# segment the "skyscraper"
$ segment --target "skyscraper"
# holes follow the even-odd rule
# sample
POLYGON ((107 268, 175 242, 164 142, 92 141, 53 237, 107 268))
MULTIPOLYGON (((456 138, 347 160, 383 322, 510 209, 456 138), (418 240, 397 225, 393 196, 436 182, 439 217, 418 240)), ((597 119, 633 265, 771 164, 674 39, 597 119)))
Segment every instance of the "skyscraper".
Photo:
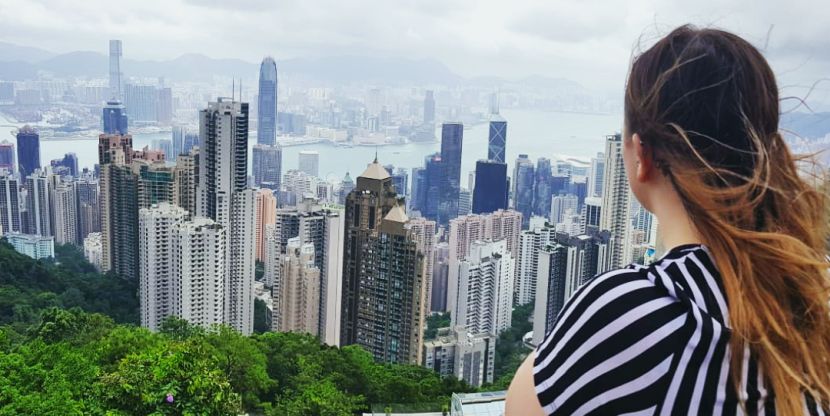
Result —
POLYGON ((510 327, 512 314, 515 261, 507 250, 506 241, 479 241, 472 243, 467 259, 462 261, 450 260, 448 287, 448 305, 452 326, 462 326, 472 334, 483 333, 497 335, 510 327))
POLYGON ((505 163, 507 126, 507 122, 504 118, 497 114, 492 114, 489 126, 488 151, 488 160, 503 163, 505 163))
POLYGON ((301 243, 299 236, 288 240, 285 254, 280 260, 281 271, 279 281, 275 282, 272 298, 274 303, 273 310, 272 329, 281 332, 294 332, 307 333, 315 335, 320 333, 319 323, 320 285, 321 278, 320 269, 315 265, 314 254, 314 245, 310 243, 301 243))
POLYGON ((193 216, 196 212, 196 203, 197 195, 196 188, 199 182, 199 168, 200 156, 198 148, 193 148, 185 153, 179 154, 176 160, 175 174, 175 178, 177 190, 177 199, 176 204, 186 210, 193 216))
POLYGON ((253 331, 254 307, 255 253, 256 245, 255 190, 248 188, 232 194, 228 224, 225 226, 228 244, 226 252, 226 259, 227 265, 225 295, 225 309, 226 323, 244 335, 250 335, 253 331))
POLYGON ((261 187, 270 189, 279 192, 282 184, 282 149, 280 145, 270 145, 258 144, 253 146, 253 173, 255 184, 261 187))
POLYGON ((423 264, 424 268, 423 275, 424 288, 423 292, 425 297, 422 303, 425 308, 425 313, 431 312, 432 296, 433 268, 435 246, 437 242, 436 233, 436 222, 423 218, 412 218, 406 225, 417 245, 419 252, 423 254, 424 259, 423 264))
POLYGON ((79 245, 83 242, 78 236, 78 220, 77 203, 74 186, 70 183, 60 183, 53 192, 54 198, 53 205, 55 222, 54 227, 55 243, 79 245))
POLYGON ((39 135, 35 129, 27 125, 19 130, 16 136, 17 140, 17 155, 18 167, 20 172, 21 178, 26 178, 32 174, 35 170, 41 168, 40 159, 40 152, 39 135))
POLYGON ((277 68, 274 60, 270 57, 265 57, 261 63, 259 76, 258 105, 257 143, 259 144, 272 146, 276 144, 277 120, 277 95, 278 89, 277 68))
POLYGON ((534 190, 535 177, 534 172, 534 166, 526 154, 520 154, 515 163, 513 178, 513 208, 523 214, 523 225, 527 226, 531 217, 533 212, 534 190))
POLYGON ((516 211, 510 210, 504 211, 500 210, 489 214, 481 215, 474 214, 456 218, 450 222, 448 239, 449 245, 448 258, 462 260, 466 259, 472 243, 479 240, 496 241, 504 240, 508 251, 515 260, 518 256, 519 250, 519 238, 522 228, 522 215, 516 211))
POLYGON ((575 237, 559 234, 551 241, 537 249, 538 267, 536 283, 533 325, 533 345, 539 345, 553 328, 558 315, 565 304, 578 288, 596 275, 606 270, 608 232, 582 234, 575 237))
POLYGON ((602 205, 601 229, 610 231, 609 251, 610 249, 610 268, 621 268, 626 264, 629 257, 627 253, 628 247, 627 240, 630 226, 629 205, 629 186, 622 156, 622 138, 621 134, 606 136, 606 143, 602 205))
POLYGON ((265 262, 266 242, 266 234, 265 232, 266 226, 275 224, 276 218, 277 201, 272 191, 268 189, 259 189, 256 193, 256 257, 257 261, 265 262))
POLYGON ((53 212, 54 204, 52 200, 53 196, 53 186, 54 180, 48 171, 41 171, 38 169, 26 178, 25 187, 27 193, 26 202, 26 208, 28 220, 28 227, 27 234, 40 235, 46 237, 54 236, 53 212))
POLYGON ((106 105, 102 108, 102 125, 103 133, 108 134, 117 134, 124 135, 128 134, 128 116, 125 107, 120 100, 112 99, 107 101, 106 105))
POLYGON ((156 123, 158 119, 159 96, 158 91, 155 85, 145 85, 126 83, 124 89, 124 102, 129 112, 133 124, 140 123, 156 123))
POLYGON ((132 137, 128 135, 113 135, 101 134, 99 138, 99 151, 101 208, 102 271, 106 272, 111 270, 125 278, 133 278, 137 276, 134 260, 138 249, 137 244, 134 248, 132 236, 137 236, 137 181, 128 165, 132 162, 132 137), (136 222, 131 220, 136 216, 136 222))
POLYGON ((15 148, 14 144, 4 139, 0 144, 0 170, 4 170, 8 173, 15 173, 15 148))
POLYGON ((468 383, 469 385, 479 387, 486 383, 492 383, 493 379, 496 337, 487 333, 475 334, 471 333, 462 326, 458 326, 454 328, 442 328, 438 330, 437 337, 433 340, 425 342, 424 366, 433 370, 442 377, 453 376, 468 383))
POLYGON ((476 214, 484 214, 494 212, 494 211, 507 209, 508 205, 508 193, 507 166, 505 163, 486 160, 480 160, 476 162, 475 181, 476 185, 473 191, 472 212, 476 214))
POLYGON ((441 225, 447 225, 450 220, 458 216, 458 201, 460 189, 463 136, 463 124, 457 122, 455 123, 444 123, 442 127, 441 150, 441 162, 443 169, 443 175, 438 196, 439 201, 438 212, 438 223, 441 225))
MULTIPOLYGON (((122 56, 122 44, 121 40, 109 40, 109 80, 110 98, 118 100, 122 99, 122 74, 120 66, 120 60, 122 56)), ((121 134, 126 134, 126 132, 122 132, 121 134)))
POLYGON ((342 283, 343 251, 343 229, 342 212, 328 209, 324 209, 307 200, 293 207, 277 209, 274 224, 265 228, 265 280, 268 287, 273 286, 280 279, 282 260, 287 251, 288 240, 298 237, 301 244, 312 244, 314 248, 314 257, 315 267, 320 270, 319 319, 320 339, 330 345, 339 345, 340 309, 342 283))
POLYGON ((423 120, 424 124, 430 124, 434 123, 435 119, 435 104, 434 95, 432 90, 426 90, 425 95, 423 107, 423 120))
POLYGON ((430 310, 434 312, 443 312, 447 310, 447 293, 449 258, 449 245, 445 242, 435 244, 433 260, 433 280, 431 284, 432 288, 431 301, 430 310))
POLYGON ((602 197, 603 193, 605 158, 604 153, 598 152, 595 158, 591 158, 590 168, 589 173, 587 178, 588 182, 587 195, 589 197, 602 197))
POLYGON ((63 158, 59 159, 55 159, 50 162, 50 164, 54 172, 60 176, 68 176, 77 177, 79 172, 78 165, 78 160, 77 155, 73 152, 65 154, 63 158))
POLYGON ((578 200, 576 196, 571 194, 565 195, 560 194, 552 198, 551 208, 548 217, 551 224, 556 224, 563 221, 568 210, 570 210, 572 214, 577 213, 578 205, 578 200))
POLYGON ((467 189, 461 187, 459 194, 459 206, 457 215, 461 216, 470 214, 472 211, 472 193, 467 189))
POLYGON ((226 249, 225 230, 207 218, 196 218, 188 221, 189 215, 183 208, 166 203, 140 209, 139 220, 139 237, 140 245, 139 280, 141 325, 156 331, 167 317, 176 316, 196 325, 208 326, 225 322, 224 317, 225 254, 226 249))
POLYGON ((358 179, 356 189, 346 199, 342 307, 341 345, 358 344, 371 353, 376 361, 420 364, 422 352, 422 335, 425 305, 420 302, 425 298, 423 276, 423 254, 418 251, 417 243, 406 226, 408 218, 400 205, 388 172, 375 160, 358 179))
MULTIPOLYGON (((83 177, 74 182, 77 209, 76 207, 78 218, 78 235, 79 241, 83 241, 89 234, 101 232, 101 208, 99 196, 99 181, 88 177, 83 177)), ((100 233, 98 240, 100 244, 100 233)))
MULTIPOLYGON (((157 89, 157 114, 156 118, 159 123, 163 125, 171 125, 173 118, 173 104, 172 89, 169 87, 162 87, 157 89)), ((175 160, 175 156, 168 160, 175 160)))
POLYGON ((553 180, 552 176, 551 163, 549 159, 542 157, 537 160, 537 164, 535 169, 535 173, 533 197, 533 215, 546 217, 550 214, 553 180))
POLYGON ((315 151, 300 151, 298 155, 298 169, 313 177, 319 177, 319 152, 315 151))
POLYGON ((581 233, 589 233, 589 230, 599 231, 600 227, 602 203, 602 199, 597 197, 590 197, 585 199, 583 210, 581 214, 581 233))
POLYGON ((17 177, 8 172, 0 175, 0 226, 3 234, 13 233, 11 232, 22 233, 22 228, 20 206, 20 185, 17 177))

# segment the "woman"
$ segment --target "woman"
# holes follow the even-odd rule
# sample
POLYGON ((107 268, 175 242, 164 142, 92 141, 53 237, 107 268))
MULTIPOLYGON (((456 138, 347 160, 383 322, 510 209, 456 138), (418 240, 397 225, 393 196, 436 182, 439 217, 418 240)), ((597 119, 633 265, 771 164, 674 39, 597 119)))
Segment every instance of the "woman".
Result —
POLYGON ((625 96, 625 127, 622 152, 630 187, 637 200, 658 218, 663 245, 672 249, 649 267, 634 265, 598 276, 577 290, 560 313, 552 332, 519 369, 511 385, 506 402, 506 415, 637 414, 825 414, 830 400, 830 284, 827 256, 828 227, 823 193, 798 174, 797 163, 779 133, 779 96, 773 72, 758 50, 738 36, 723 31, 680 26, 633 61, 625 96))

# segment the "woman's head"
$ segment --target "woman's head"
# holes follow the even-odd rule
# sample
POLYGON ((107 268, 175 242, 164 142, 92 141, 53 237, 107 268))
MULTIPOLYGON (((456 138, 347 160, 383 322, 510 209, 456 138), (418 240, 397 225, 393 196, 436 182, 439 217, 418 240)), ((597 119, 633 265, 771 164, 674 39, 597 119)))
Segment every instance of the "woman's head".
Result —
POLYGON ((669 189, 678 198, 702 240, 714 255, 729 299, 730 324, 733 330, 733 359, 739 361, 745 342, 759 354, 762 366, 775 391, 780 411, 800 410, 800 389, 808 390, 822 401, 830 400, 830 296, 825 245, 828 237, 823 194, 799 176, 795 160, 778 131, 779 99, 774 74, 761 53, 748 42, 729 32, 683 26, 671 32, 634 60, 626 87, 624 156, 633 194, 648 208, 669 189))

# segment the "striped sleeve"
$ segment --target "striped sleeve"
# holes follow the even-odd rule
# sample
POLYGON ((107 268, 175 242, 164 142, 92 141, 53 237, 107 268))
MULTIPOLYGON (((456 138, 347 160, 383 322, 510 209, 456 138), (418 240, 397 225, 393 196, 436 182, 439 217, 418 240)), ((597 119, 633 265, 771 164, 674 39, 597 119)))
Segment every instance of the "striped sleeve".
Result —
POLYGON ((689 321, 687 310, 676 298, 669 296, 648 278, 644 270, 622 269, 603 274, 587 283, 573 295, 561 312, 552 331, 537 348, 534 363, 534 378, 537 396, 547 415, 602 414, 654 414, 666 396, 672 366, 676 354, 683 349, 684 339, 688 339, 689 321))

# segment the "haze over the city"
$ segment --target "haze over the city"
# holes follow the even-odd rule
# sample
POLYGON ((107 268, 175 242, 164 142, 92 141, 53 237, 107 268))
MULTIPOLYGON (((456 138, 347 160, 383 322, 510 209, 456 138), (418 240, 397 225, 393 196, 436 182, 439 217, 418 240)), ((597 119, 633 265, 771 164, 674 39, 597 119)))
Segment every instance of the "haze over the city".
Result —
MULTIPOLYGON (((513 79, 536 75, 573 80, 597 92, 615 94, 621 91, 631 53, 676 25, 687 22, 725 28, 745 37, 763 49, 778 75, 784 95, 805 97, 813 84, 825 77, 830 60, 830 47, 824 22, 830 21, 830 11, 822 0, 788 2, 720 1, 606 1, 582 2, 550 1, 513 2, 425 1, 387 2, 376 0, 345 2, 332 0, 311 2, 250 0, 228 2, 218 1, 155 0, 118 2, 117 8, 111 1, 1 0, 0 5, 0 41, 60 53, 83 50, 106 53, 105 38, 123 39, 127 58, 143 60, 167 60, 191 52, 215 58, 233 58, 255 63, 268 54, 278 59, 342 56, 391 57, 435 60, 446 64, 450 70, 464 77, 495 76, 513 79)), ((813 109, 826 109, 830 93, 826 83, 820 83, 807 98, 813 109)))

